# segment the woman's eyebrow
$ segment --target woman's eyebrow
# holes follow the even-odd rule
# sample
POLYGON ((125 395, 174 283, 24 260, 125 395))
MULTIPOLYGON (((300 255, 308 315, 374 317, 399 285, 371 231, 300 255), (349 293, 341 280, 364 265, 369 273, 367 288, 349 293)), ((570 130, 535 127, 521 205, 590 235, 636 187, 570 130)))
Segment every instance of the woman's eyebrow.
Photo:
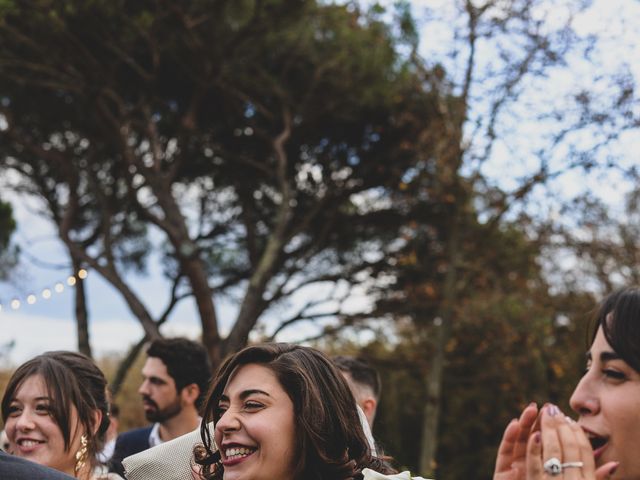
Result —
MULTIPOLYGON (((258 389, 249 389, 242 391, 239 395, 239 399, 244 400, 249 396, 257 394, 262 395, 269 397, 271 397, 271 396, 268 392, 258 389)), ((230 400, 228 396, 224 394, 222 396, 221 394, 219 401, 222 402, 229 402, 230 400)))
POLYGON ((249 389, 241 392, 239 396, 243 400, 252 395, 257 394, 264 395, 270 397, 272 396, 268 393, 262 390, 258 389, 249 389))
MULTIPOLYGON (((38 396, 40 397, 36 397, 32 400, 37 401, 43 401, 43 400, 47 401, 51 401, 51 397, 47 396, 38 396)), ((21 400, 16 397, 15 397, 11 400, 15 402, 19 401, 21 400)))
POLYGON ((616 352, 612 351, 603 351, 605 352, 601 352, 600 357, 601 362, 604 362, 613 360, 617 360, 621 358, 616 352))
MULTIPOLYGON (((600 353, 599 358, 601 362, 604 362, 614 360, 619 360, 621 357, 614 351, 605 351, 600 353)), ((587 361, 591 361, 592 359, 592 353, 588 350, 585 355, 587 361)))

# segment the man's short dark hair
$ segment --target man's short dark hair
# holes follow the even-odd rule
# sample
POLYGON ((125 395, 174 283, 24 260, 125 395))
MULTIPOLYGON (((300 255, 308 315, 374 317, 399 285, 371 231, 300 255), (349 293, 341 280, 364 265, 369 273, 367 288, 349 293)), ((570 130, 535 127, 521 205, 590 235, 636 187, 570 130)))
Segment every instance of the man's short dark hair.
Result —
POLYGON ((175 382, 178 393, 185 387, 193 383, 197 384, 201 392, 195 403, 198 410, 206 394, 211 377, 211 364, 206 350, 200 343, 184 338, 167 338, 153 341, 147 349, 147 356, 158 358, 166 365, 168 373, 175 382))
POLYGON ((381 381, 378 373, 365 359, 348 356, 334 356, 333 360, 337 367, 342 371, 349 374, 354 381, 360 384, 370 387, 376 398, 379 397, 381 389, 381 381))

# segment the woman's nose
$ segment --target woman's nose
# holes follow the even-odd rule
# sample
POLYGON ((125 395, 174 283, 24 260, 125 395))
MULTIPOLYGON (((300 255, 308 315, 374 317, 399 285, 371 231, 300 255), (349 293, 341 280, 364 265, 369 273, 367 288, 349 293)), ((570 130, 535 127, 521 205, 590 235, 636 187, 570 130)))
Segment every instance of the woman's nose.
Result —
POLYGON ((598 414, 599 409, 599 401, 596 390, 594 387, 588 371, 577 385, 570 399, 570 406, 575 412, 582 416, 598 414))
POLYGON ((19 416, 16 421, 16 428, 21 431, 27 431, 35 429, 35 423, 32 415, 28 410, 24 410, 19 416))
POLYGON ((237 430, 240 424, 237 414, 233 409, 229 408, 222 415, 218 420, 215 425, 215 429, 221 432, 225 432, 237 430))

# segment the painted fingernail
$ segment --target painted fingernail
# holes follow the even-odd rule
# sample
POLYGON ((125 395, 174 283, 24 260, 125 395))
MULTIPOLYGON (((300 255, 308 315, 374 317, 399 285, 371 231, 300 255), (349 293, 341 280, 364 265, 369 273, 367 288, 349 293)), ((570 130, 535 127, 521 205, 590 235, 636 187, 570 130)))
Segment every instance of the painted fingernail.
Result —
POLYGON ((532 402, 530 403, 529 403, 528 407, 537 406, 536 402, 532 402))
POLYGON ((607 475, 611 476, 616 472, 619 466, 619 463, 617 463, 609 470, 609 474, 607 475))
POLYGON ((574 424, 576 423, 575 420, 568 416, 565 416, 565 418, 566 422, 570 424, 574 424))
POLYGON ((550 416, 556 416, 559 412, 559 411, 558 407, 552 404, 549 404, 547 407, 547 411, 550 416))

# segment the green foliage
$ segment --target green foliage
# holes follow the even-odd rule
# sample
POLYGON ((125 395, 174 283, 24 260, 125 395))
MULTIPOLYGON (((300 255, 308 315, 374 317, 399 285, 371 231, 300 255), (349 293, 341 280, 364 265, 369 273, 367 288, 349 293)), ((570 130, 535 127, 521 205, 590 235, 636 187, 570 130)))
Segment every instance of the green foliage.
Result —
POLYGON ((552 295, 538 262, 542 243, 527 236, 524 227, 529 223, 525 217, 512 221, 482 221, 481 196, 473 184, 456 173, 456 161, 460 154, 455 145, 443 144, 440 150, 445 154, 418 165, 404 178, 403 187, 394 193, 396 207, 404 210, 403 236, 395 255, 388 257, 385 273, 394 271, 393 280, 378 291, 376 315, 392 316, 401 327, 399 344, 389 352, 379 349, 378 355, 392 365, 397 358, 404 366, 403 371, 393 368, 386 370, 386 380, 392 388, 385 388, 376 434, 391 455, 414 471, 419 470, 420 444, 426 406, 431 402, 425 387, 433 372, 433 356, 439 347, 440 329, 451 328, 444 346, 445 360, 442 385, 435 477, 443 479, 490 478, 499 440, 506 424, 530 401, 553 401, 565 407, 580 370, 584 349, 582 326, 575 327, 594 302, 589 295, 552 295), (396 402, 411 412, 409 419, 400 413, 396 402), (456 271, 455 283, 448 283, 452 268, 456 271), (450 249, 454 235, 456 248, 450 249))
MULTIPOLYGON (((568 400, 583 369, 586 343, 586 325, 594 300, 588 295, 549 295, 543 285, 526 287, 516 281, 509 292, 478 291, 471 299, 461 300, 456 316, 455 331, 447 347, 448 359, 444 383, 437 462, 437 478, 449 480, 469 478, 489 479, 492 475, 497 447, 505 427, 529 402, 555 402, 566 412, 570 411, 568 400)), ((373 434, 386 453, 401 467, 417 472, 426 391, 425 380, 430 373, 430 363, 433 347, 430 342, 438 327, 434 326, 416 328, 412 321, 399 321, 394 345, 383 335, 364 346, 338 340, 332 344, 331 354, 345 354, 365 357, 380 372, 383 386, 373 434)))
POLYGON ((0 248, 5 249, 7 248, 11 235, 16 227, 15 221, 12 215, 12 209, 10 204, 0 201, 0 248))
POLYGON ((503 295, 480 295, 465 307, 465 317, 457 323, 454 338, 448 347, 449 360, 444 381, 440 444, 438 452, 438 478, 448 479, 475 478, 491 478, 494 466, 496 448, 506 425, 528 402, 535 401, 540 405, 548 401, 558 404, 569 413, 568 400, 584 366, 584 319, 594 300, 585 296, 576 305, 566 299, 551 297, 544 289, 532 288, 503 295), (567 325, 557 325, 556 320, 561 317, 571 319, 567 325))
POLYGON ((14 0, 0 0, 0 21, 7 15, 14 13, 16 13, 18 6, 17 8, 16 4, 14 0))
POLYGON ((169 305, 193 292, 201 317, 205 342, 214 357, 241 347, 263 312, 284 300, 300 286, 340 278, 357 284, 376 266, 368 253, 372 246, 381 252, 402 222, 395 211, 384 206, 405 175, 420 159, 438 154, 424 138, 441 120, 437 114, 441 91, 425 80, 425 69, 400 48, 410 32, 410 14, 406 5, 392 22, 374 8, 364 12, 353 6, 294 0, 237 3, 212 0, 194 0, 168 6, 154 2, 92 1, 47 2, 34 16, 23 4, 0 25, 0 85, 8 128, 1 133, 0 164, 21 174, 18 190, 43 197, 68 249, 119 289, 150 335, 157 335, 148 311, 122 278, 123 267, 143 271, 150 251, 149 224, 160 233, 165 272, 174 283, 169 305), (213 293, 233 292, 240 301, 240 312, 229 339, 219 338, 213 293))
MULTIPOLYGON (((172 301, 191 292, 197 298, 206 344, 217 355, 242 347, 262 314, 304 285, 339 280, 370 285, 377 301, 372 316, 391 319, 400 337, 395 346, 382 337, 364 349, 384 373, 386 385, 376 432, 384 447, 399 463, 417 469, 426 391, 439 331, 433 320, 445 310, 452 335, 447 339, 438 470, 438 479, 489 477, 496 443, 506 422, 527 400, 567 399, 577 359, 576 322, 590 298, 552 295, 537 262, 542 245, 526 236, 529 219, 504 220, 507 195, 484 184, 479 175, 466 177, 463 132, 469 117, 469 99, 456 93, 441 64, 430 68, 409 51, 419 43, 408 2, 398 2, 390 18, 378 3, 365 12, 352 3, 342 5, 310 0, 193 0, 168 4, 148 1, 90 0, 15 2, 0 2, 0 104, 8 125, 0 134, 0 167, 16 170, 22 177, 15 189, 45 198, 50 216, 69 248, 118 287, 142 322, 146 312, 134 300, 154 302, 159 298, 137 299, 120 273, 123 266, 143 271, 153 246, 147 237, 152 227, 161 238, 165 272, 183 292, 172 291, 172 301), (219 338, 214 301, 227 291, 239 298, 240 312, 227 339, 219 338), (554 323, 561 316, 571 319, 567 327, 554 323)), ((496 87, 496 111, 502 108, 505 92, 496 87)), ((519 89, 506 74, 510 99, 519 89)), ((121 395, 133 404, 132 386, 121 395)))
POLYGON ((12 269, 16 266, 20 249, 10 243, 11 236, 15 230, 16 224, 13 218, 11 205, 0 200, 0 280, 6 279, 12 269))

